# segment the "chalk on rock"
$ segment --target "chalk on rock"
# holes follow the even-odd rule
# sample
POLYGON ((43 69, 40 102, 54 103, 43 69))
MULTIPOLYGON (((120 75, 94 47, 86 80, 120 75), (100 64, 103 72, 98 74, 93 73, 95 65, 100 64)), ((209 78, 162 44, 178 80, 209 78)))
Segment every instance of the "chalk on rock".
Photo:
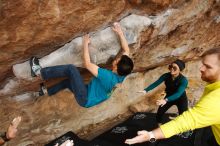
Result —
MULTIPOLYGON (((97 64, 101 64, 106 63, 109 58, 113 56, 118 55, 117 54, 121 48, 120 43, 118 39, 116 34, 111 30, 111 27, 108 27, 103 30, 98 31, 91 35, 91 42, 90 49, 91 61, 92 61, 97 64)), ((62 47, 48 55, 40 59, 40 64, 42 68, 50 66, 60 65, 67 64, 73 64, 78 67, 83 67, 82 58, 82 37, 79 37, 74 39, 70 42, 66 44, 62 47)), ((132 14, 126 17, 120 21, 120 24, 127 40, 129 45, 130 44, 136 43, 141 31, 148 28, 148 27, 151 23, 151 19, 145 16, 140 16, 132 14)), ((30 68, 29 61, 26 61, 26 62, 19 64, 14 65, 13 68, 14 75, 18 78, 27 79, 31 80, 32 79, 31 75, 30 71, 31 72, 30 68)))

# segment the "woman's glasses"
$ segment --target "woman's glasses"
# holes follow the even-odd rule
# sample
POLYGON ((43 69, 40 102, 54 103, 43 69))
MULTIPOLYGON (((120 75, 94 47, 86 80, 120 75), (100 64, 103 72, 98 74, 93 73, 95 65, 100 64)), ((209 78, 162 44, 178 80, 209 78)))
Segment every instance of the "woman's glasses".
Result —
POLYGON ((176 66, 170 65, 168 67, 169 70, 173 69, 173 71, 177 71, 178 69, 176 66))

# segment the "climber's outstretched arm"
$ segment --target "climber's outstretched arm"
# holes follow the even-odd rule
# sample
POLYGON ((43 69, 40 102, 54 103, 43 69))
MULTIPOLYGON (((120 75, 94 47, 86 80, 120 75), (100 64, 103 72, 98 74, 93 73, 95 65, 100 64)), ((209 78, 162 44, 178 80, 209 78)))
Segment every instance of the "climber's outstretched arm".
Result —
POLYGON ((129 56, 130 52, 130 50, 126 39, 121 28, 120 24, 117 22, 116 21, 113 25, 112 29, 118 36, 119 37, 122 49, 123 53, 122 51, 122 54, 125 55, 129 56))
POLYGON ((98 69, 99 67, 95 64, 90 61, 89 48, 90 39, 88 34, 86 34, 85 36, 84 34, 83 41, 83 56, 84 64, 85 68, 89 70, 93 75, 97 77, 98 73, 98 69))

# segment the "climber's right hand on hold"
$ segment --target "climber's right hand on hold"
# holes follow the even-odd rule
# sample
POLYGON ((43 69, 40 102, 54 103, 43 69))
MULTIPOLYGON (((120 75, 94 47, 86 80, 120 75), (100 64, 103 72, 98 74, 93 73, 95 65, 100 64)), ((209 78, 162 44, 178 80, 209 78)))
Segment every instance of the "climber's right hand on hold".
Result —
POLYGON ((115 22, 112 27, 112 30, 118 34, 119 35, 123 34, 123 32, 119 23, 117 22, 115 22))

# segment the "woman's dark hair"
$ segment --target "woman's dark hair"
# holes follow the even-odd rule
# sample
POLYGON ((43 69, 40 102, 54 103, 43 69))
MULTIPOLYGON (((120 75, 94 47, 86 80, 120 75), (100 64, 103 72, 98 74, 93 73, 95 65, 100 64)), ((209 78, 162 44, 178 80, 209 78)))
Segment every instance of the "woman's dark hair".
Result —
POLYGON ((173 63, 177 64, 178 68, 179 66, 180 71, 183 71, 185 68, 185 64, 182 60, 178 59, 173 62, 173 63))
POLYGON ((118 75, 123 76, 125 76, 131 73, 133 69, 134 65, 132 59, 130 58, 126 55, 122 55, 119 62, 117 64, 117 71, 118 75))

